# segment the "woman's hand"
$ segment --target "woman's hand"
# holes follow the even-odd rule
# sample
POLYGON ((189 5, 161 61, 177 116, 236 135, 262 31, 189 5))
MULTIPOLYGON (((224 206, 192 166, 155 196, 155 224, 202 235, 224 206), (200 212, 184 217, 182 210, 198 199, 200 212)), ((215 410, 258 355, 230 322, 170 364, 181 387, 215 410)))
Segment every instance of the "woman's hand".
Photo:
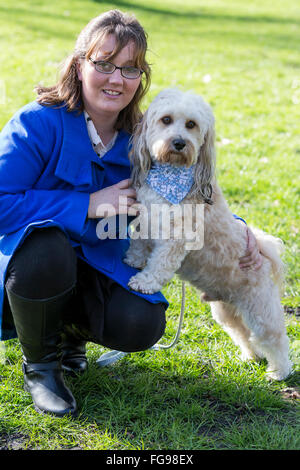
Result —
POLYGON ((137 211, 131 207, 136 201, 136 191, 130 187, 131 183, 131 179, 127 179, 121 181, 114 185, 105 188, 90 194, 90 199, 88 211, 88 218, 98 218, 114 216, 114 215, 119 214, 137 215, 137 211))
MULTIPOLYGON (((239 258, 239 265, 242 270, 252 269, 257 271, 261 267, 263 260, 262 255, 260 254, 256 239, 252 231, 241 221, 237 218, 237 222, 242 223, 246 229, 247 237, 247 247, 246 252, 243 257, 239 258)), ((204 292, 201 296, 201 302, 205 302, 217 301, 221 299, 211 297, 204 292)))
POLYGON ((239 265, 242 270, 252 269, 257 271, 262 265, 263 259, 260 253, 258 245, 255 237, 252 231, 246 225, 247 237, 247 247, 246 252, 243 257, 239 258, 239 265))

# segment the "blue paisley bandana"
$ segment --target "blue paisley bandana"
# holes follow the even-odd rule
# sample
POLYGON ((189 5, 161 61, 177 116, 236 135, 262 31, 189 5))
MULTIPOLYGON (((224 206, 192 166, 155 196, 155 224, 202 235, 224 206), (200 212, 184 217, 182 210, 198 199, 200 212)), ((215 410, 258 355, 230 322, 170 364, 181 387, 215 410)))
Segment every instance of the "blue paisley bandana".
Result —
POLYGON ((147 184, 156 192, 173 204, 179 204, 189 192, 194 182, 194 165, 188 168, 184 167, 176 167, 167 163, 154 163, 151 168, 146 179, 147 184))

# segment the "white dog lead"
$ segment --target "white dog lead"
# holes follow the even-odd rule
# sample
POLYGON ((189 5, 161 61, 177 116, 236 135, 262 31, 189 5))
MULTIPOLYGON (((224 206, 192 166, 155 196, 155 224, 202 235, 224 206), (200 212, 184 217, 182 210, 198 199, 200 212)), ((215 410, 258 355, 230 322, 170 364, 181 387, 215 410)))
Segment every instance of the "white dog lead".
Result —
MULTIPOLYGON (((185 302, 185 284, 186 283, 182 282, 182 289, 181 310, 180 315, 179 322, 176 334, 172 342, 168 345, 156 343, 155 345, 150 348, 155 351, 163 349, 169 349, 173 347, 177 343, 179 339, 183 321, 184 316, 185 302)), ((100 356, 96 362, 99 367, 102 367, 110 365, 116 362, 121 359, 125 356, 132 353, 128 352, 124 352, 116 350, 112 350, 100 356)))

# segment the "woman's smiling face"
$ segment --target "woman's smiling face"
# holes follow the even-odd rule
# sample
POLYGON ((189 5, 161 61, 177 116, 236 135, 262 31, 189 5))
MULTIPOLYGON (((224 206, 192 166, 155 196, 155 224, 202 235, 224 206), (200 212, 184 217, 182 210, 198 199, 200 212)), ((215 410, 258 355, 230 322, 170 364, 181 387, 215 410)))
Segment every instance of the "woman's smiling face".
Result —
MULTIPOLYGON (((120 111, 126 107, 132 100, 140 84, 141 78, 131 79, 124 78, 121 74, 121 70, 117 69, 112 74, 105 74, 96 70, 94 65, 91 61, 85 60, 78 64, 77 71, 78 77, 82 84, 82 97, 85 109, 91 117, 97 120, 105 119, 116 121, 120 111)), ((118 67, 129 66, 135 66, 136 51, 136 47, 133 41, 129 41, 125 47, 112 59, 108 60, 118 67)), ((104 40, 101 46, 91 58, 94 61, 106 60, 115 48, 116 44, 116 40, 113 34, 109 34, 104 40)))

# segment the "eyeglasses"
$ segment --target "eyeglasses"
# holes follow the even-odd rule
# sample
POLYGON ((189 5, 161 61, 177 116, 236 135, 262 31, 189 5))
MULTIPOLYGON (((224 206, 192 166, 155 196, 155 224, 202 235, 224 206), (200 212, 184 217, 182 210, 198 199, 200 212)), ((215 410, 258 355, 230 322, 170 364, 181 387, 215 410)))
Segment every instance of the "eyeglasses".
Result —
POLYGON ((111 74, 117 69, 121 70, 121 74, 124 78, 131 79, 137 79, 144 72, 138 68, 131 66, 127 66, 119 67, 115 65, 112 63, 105 61, 95 61, 90 58, 89 59, 94 65, 96 70, 101 73, 107 74, 111 74))

